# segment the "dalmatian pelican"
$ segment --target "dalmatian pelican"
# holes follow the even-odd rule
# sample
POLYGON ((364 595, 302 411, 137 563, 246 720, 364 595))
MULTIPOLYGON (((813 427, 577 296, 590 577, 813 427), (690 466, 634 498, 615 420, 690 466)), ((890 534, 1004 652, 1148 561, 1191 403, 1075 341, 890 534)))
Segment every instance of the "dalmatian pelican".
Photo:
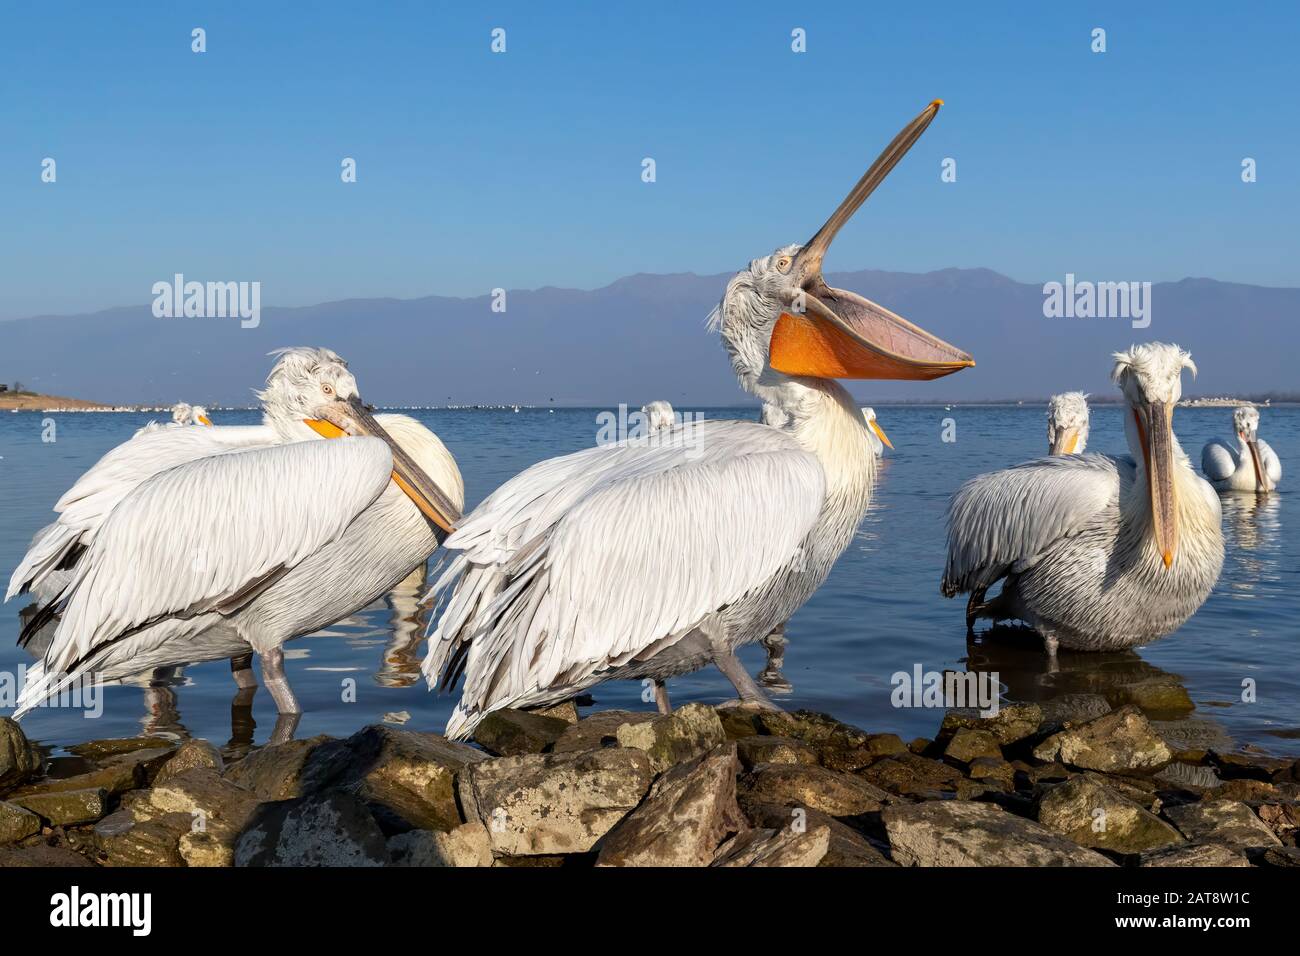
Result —
POLYGON ((431 686, 465 684, 445 732, 463 740, 486 714, 504 707, 531 707, 561 700, 608 679, 653 681, 660 711, 670 709, 664 680, 715 663, 745 701, 774 707, 734 654, 738 647, 770 634, 813 594, 852 538, 869 504, 876 463, 862 415, 837 378, 933 379, 972 365, 971 357, 867 299, 824 283, 821 263, 836 234, 929 125, 941 104, 936 100, 902 130, 811 240, 754 260, 730 281, 712 319, 743 389, 780 409, 787 418, 779 429, 751 421, 688 422, 674 427, 671 441, 630 440, 540 462, 501 486, 460 523, 445 543, 452 560, 433 588, 444 602, 423 667, 431 686))
POLYGON ((878 422, 874 408, 868 406, 860 409, 868 428, 868 437, 877 458, 883 457, 884 450, 886 446, 892 449, 893 445, 878 422))
POLYGON ((1142 645, 1174 631, 1202 605, 1218 578, 1224 557, 1220 504, 1211 487, 1194 472, 1172 431, 1172 412, 1181 395, 1181 370, 1196 370, 1189 354, 1175 345, 1150 342, 1116 354, 1112 377, 1126 399, 1125 431, 1132 457, 1093 454, 1046 457, 971 479, 952 498, 948 513, 948 558, 940 589, 946 597, 970 591, 966 622, 970 630, 977 618, 1019 619, 1039 631, 1051 656, 1059 645, 1078 650, 1118 650, 1142 645), (985 591, 1000 579, 1004 582, 999 596, 986 602, 985 591))
POLYGON ((32 624, 38 627, 57 614, 58 624, 42 660, 29 671, 14 714, 17 718, 78 679, 111 680, 155 668, 260 654, 264 681, 282 716, 301 712, 283 671, 283 642, 338 621, 384 594, 427 559, 460 514, 464 494, 455 462, 435 435, 405 415, 374 417, 360 401, 356 380, 342 359, 328 349, 290 349, 281 354, 262 393, 263 426, 162 429, 137 436, 105 455, 56 506, 60 518, 41 532, 10 583, 10 595, 39 584, 52 571, 72 569, 32 624))
POLYGON ((184 402, 179 402, 171 407, 173 424, 182 425, 196 425, 211 426, 212 424, 205 407, 201 405, 192 406, 184 402))
POLYGON ((1226 491, 1269 492, 1275 488, 1282 476, 1282 468, 1278 456, 1266 442, 1258 438, 1259 411, 1251 405, 1236 408, 1233 414, 1236 443, 1216 439, 1206 444, 1202 451, 1202 471, 1216 490, 1226 491))
POLYGON ((645 420, 645 429, 647 433, 657 433, 670 428, 675 424, 675 417, 672 405, 665 400, 656 400, 642 406, 641 412, 645 420))
POLYGON ((1049 455, 1083 454, 1086 449, 1089 433, 1089 412, 1086 394, 1080 391, 1073 391, 1052 396, 1048 404, 1047 417, 1047 430, 1049 446, 1049 455))

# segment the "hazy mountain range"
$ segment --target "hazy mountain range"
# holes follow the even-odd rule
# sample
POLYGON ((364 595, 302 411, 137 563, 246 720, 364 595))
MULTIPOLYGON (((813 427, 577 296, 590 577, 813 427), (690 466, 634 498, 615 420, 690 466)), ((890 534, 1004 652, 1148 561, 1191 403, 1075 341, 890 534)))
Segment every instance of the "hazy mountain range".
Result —
MULTIPOLYGON (((332 347, 348 360, 368 401, 382 405, 504 403, 607 406, 665 398, 680 404, 738 404, 744 402, 716 336, 706 331, 705 319, 722 294, 728 275, 634 275, 592 291, 552 288, 508 292, 505 313, 491 311, 491 298, 352 299, 299 308, 263 307, 258 328, 241 328, 239 319, 154 318, 149 304, 74 316, 48 316, 0 322, 0 382, 21 381, 27 389, 112 403, 168 403, 178 400, 245 405, 270 366, 269 349, 308 343, 332 347)), ((898 399, 960 400, 1037 398, 1075 387, 1108 395, 1109 353, 1143 339, 1175 341, 1190 349, 1200 368, 1199 379, 1184 386, 1193 395, 1293 393, 1300 389, 1294 359, 1300 352, 1300 289, 1259 287, 1198 278, 1153 285, 1151 327, 1134 330, 1127 319, 1044 318, 1042 286, 1017 282, 989 270, 948 269, 923 274, 864 271, 829 275, 830 283, 862 293, 975 355, 977 367, 933 383, 855 382, 849 386, 864 402, 898 399)))

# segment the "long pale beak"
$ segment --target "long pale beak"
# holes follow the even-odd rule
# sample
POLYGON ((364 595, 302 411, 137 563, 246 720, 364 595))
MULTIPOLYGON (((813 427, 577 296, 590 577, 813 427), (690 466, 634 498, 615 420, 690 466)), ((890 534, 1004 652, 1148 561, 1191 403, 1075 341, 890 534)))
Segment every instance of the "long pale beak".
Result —
POLYGON ((1262 460, 1258 445, 1258 440, 1254 435, 1245 439, 1252 459, 1256 480, 1256 489, 1262 491, 1271 491, 1271 485, 1262 464, 1262 460))
POLYGON ((1078 428, 1061 428, 1057 430, 1055 440, 1049 445, 1049 456, 1066 455, 1073 454, 1078 444, 1078 428))
POLYGON ((1178 544, 1177 494, 1173 481, 1173 454, 1172 405, 1156 402, 1146 405, 1147 423, 1145 428, 1140 411, 1133 409, 1142 441, 1151 503, 1154 535, 1157 547, 1166 570, 1172 565, 1178 544))
POLYGON ((882 428, 874 418, 867 422, 868 425, 884 445, 892 449, 894 447, 882 428))
POLYGON ((799 278, 800 291, 788 310, 779 315, 771 337, 769 360, 775 370, 789 374, 833 378, 929 380, 975 365, 971 356, 862 296, 828 286, 822 276, 822 263, 833 238, 920 137, 943 104, 937 99, 899 132, 810 241, 798 252, 790 269, 799 278))
POLYGON ((212 427, 212 423, 210 419, 205 415, 198 416, 198 420, 201 424, 205 426, 212 427))
POLYGON ((344 435, 375 437, 387 443, 393 458, 392 480, 416 505, 428 520, 450 534, 461 512, 448 497, 407 454, 365 408, 356 397, 332 402, 317 409, 318 419, 307 420, 306 424, 327 439, 344 435))

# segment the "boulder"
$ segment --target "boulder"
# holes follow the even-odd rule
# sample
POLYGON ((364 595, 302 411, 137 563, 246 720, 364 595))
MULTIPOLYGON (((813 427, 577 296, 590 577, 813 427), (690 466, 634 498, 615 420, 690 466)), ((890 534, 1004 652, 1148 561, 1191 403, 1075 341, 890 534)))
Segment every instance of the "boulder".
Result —
POLYGON ((94 740, 68 747, 69 752, 98 763, 108 758, 129 754, 142 750, 174 749, 177 745, 176 741, 168 737, 150 736, 146 737, 114 738, 94 740))
POLYGON ((122 809, 104 817, 95 825, 93 833, 94 844, 102 856, 104 865, 133 867, 181 866, 184 862, 179 850, 179 842, 182 835, 190 830, 191 818, 186 814, 163 814, 147 819, 138 819, 130 809, 122 809))
MULTIPOLYGON (((940 729, 940 736, 950 733, 954 735, 962 730, 975 730, 991 734, 999 745, 1008 745, 1031 736, 1037 732, 1044 719, 1042 710, 1036 703, 1001 706, 996 714, 984 717, 979 710, 968 708, 954 708, 946 713, 940 729)), ((980 754, 987 757, 994 754, 980 754)))
POLYGON ((817 810, 836 817, 857 815, 874 811, 895 800, 889 793, 856 775, 838 772, 819 766, 799 764, 761 764, 743 776, 739 784, 741 804, 772 804, 817 810))
POLYGON ((1080 725, 1068 727, 1046 739, 1033 749, 1034 758, 1043 761, 1057 760, 1075 767, 1105 772, 1141 769, 1157 769, 1172 760, 1172 752, 1151 727, 1145 716, 1133 706, 1126 706, 1080 725))
POLYGON ((1130 684, 1116 685, 1106 689, 1106 696, 1111 705, 1117 707, 1128 705, 1135 706, 1149 716, 1167 719, 1180 717, 1193 712, 1195 708, 1186 689, 1174 675, 1162 675, 1148 678, 1130 684))
POLYGON ((32 793, 21 796, 11 794, 10 801, 32 812, 54 826, 68 826, 96 821, 107 813, 108 793, 103 787, 77 790, 59 790, 40 793, 32 793))
POLYGON ((649 721, 623 724, 615 731, 619 746, 645 751, 656 774, 723 744, 726 738, 721 722, 713 708, 703 704, 691 703, 677 709, 672 713, 649 721))
POLYGON ((37 775, 41 766, 40 756, 35 746, 30 743, 17 723, 8 717, 0 717, 0 791, 8 789, 37 775))
POLYGON ((891 867, 896 865, 863 835, 839 820, 823 812, 802 807, 792 807, 750 802, 745 808, 746 817, 754 827, 763 830, 778 830, 791 827, 798 831, 804 831, 819 827, 826 827, 830 833, 828 851, 818 865, 824 867, 891 867))
POLYGON ((345 740, 328 741, 315 748, 305 762, 300 783, 304 793, 311 794, 335 788, 346 788, 371 805, 376 820, 390 833, 411 829, 451 830, 463 823, 456 799, 456 776, 466 768, 487 758, 481 751, 434 734, 397 729, 386 725, 371 725, 345 740))
POLYGON ((530 753, 541 753, 553 745, 571 724, 561 719, 547 716, 538 713, 512 709, 502 709, 490 713, 474 728, 473 740, 491 753, 502 756, 530 753))
POLYGON ((785 828, 777 830, 762 829, 750 830, 736 836, 721 846, 712 865, 718 867, 815 867, 821 864, 829 851, 830 829, 824 825, 800 832, 785 828))
POLYGON ((327 793, 264 804, 235 845, 234 864, 238 866, 385 866, 390 859, 383 834, 364 803, 346 791, 335 790, 327 793))
POLYGON ((1014 788, 1015 772, 1013 765, 1000 757, 977 757, 969 762, 968 774, 972 781, 978 781, 1004 791, 1009 791, 1014 788))
POLYGON ((218 749, 208 741, 200 739, 191 739, 184 742, 159 769, 154 779, 154 784, 163 783, 190 769, 205 768, 220 773, 224 770, 224 761, 218 749))
POLYGON ((938 760, 934 760, 907 752, 877 761, 860 772, 861 778, 891 793, 902 796, 933 799, 955 791, 964 778, 958 770, 938 760))
POLYGON ((991 731, 977 728, 960 728, 949 740, 944 750, 944 756, 958 763, 967 764, 978 758, 1003 758, 998 739, 991 731))
POLYGON ((841 722, 825 714, 804 710, 791 713, 764 710, 756 713, 755 717, 763 733, 774 736, 783 736, 801 740, 813 747, 818 753, 822 764, 832 770, 853 771, 869 765, 885 756, 906 751, 906 746, 895 734, 869 734, 859 728, 841 722))
POLYGON ((1212 800, 1181 806, 1165 808, 1164 814, 1191 842, 1214 843, 1251 848, 1281 845, 1281 841, 1246 803, 1228 800, 1212 800))
POLYGON ((756 735, 735 739, 739 760, 746 769, 750 769, 759 764, 769 763, 780 764, 801 764, 814 765, 819 763, 818 753, 812 746, 795 738, 756 735))
POLYGON ((580 719, 576 701, 571 699, 551 706, 536 709, 531 712, 541 716, 559 719, 570 725, 576 724, 580 719))
POLYGON ((9 844, 17 842, 39 832, 42 826, 41 819, 36 814, 21 806, 0 800, 0 844, 9 844))
POLYGON ((991 804, 947 801, 885 807, 882 816, 894 860, 900 864, 914 866, 1109 866, 1113 864, 1102 855, 1082 847, 1039 824, 1013 815, 991 804))
POLYGON ((1138 860, 1138 865, 1142 867, 1247 867, 1251 865, 1244 851, 1219 844, 1192 844, 1182 843, 1142 853, 1138 860))
POLYGON ((617 731, 622 725, 649 722, 660 716, 652 711, 633 711, 611 710, 595 713, 568 727, 552 747, 551 752, 556 753, 583 752, 605 747, 618 747, 617 731))
POLYGON ((458 791, 469 820, 477 820, 488 829, 493 851, 502 857, 578 853, 586 852, 643 799, 654 776, 649 755, 638 749, 615 747, 583 753, 556 753, 505 757, 471 764, 458 780, 458 791))
POLYGON ((394 866, 415 867, 490 867, 493 863, 490 840, 486 829, 478 822, 464 824, 450 831, 411 830, 388 839, 388 848, 394 866))
POLYGON ((226 779, 248 790, 263 800, 272 801, 291 799, 303 795, 301 778, 306 760, 315 749, 335 738, 321 735, 307 739, 294 740, 266 746, 250 753, 241 760, 228 767, 224 772, 226 779))
POLYGON ((1183 843, 1183 837, 1177 830, 1138 804, 1089 776, 1080 775, 1046 790, 1039 803, 1038 819, 1043 825, 1083 846, 1128 854, 1132 854, 1172 844, 1183 843))
POLYGON ((39 844, 31 847, 13 848, 0 848, 0 868, 26 867, 55 868, 89 867, 93 865, 87 858, 70 849, 39 844))
POLYGON ((688 762, 675 766, 656 780, 644 801, 602 838, 597 866, 703 866, 712 861, 720 844, 729 836, 747 828, 736 799, 736 777, 739 767, 735 743, 720 746, 688 762))

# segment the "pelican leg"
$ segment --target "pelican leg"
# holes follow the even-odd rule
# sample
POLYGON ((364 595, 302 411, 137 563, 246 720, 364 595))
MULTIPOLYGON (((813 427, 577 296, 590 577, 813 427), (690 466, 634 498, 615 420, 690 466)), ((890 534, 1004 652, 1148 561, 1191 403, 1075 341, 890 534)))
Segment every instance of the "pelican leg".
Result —
POLYGON ((232 676, 239 689, 257 688, 256 679, 252 672, 252 651, 246 654, 231 658, 230 664, 232 676))
POLYGON ((283 650, 280 646, 261 653, 261 662, 263 682, 271 694, 281 715, 301 714, 301 709, 288 683, 283 666, 283 650))
POLYGON ((713 660, 718 668, 737 690, 740 703, 756 706, 762 709, 780 712, 781 708, 771 701, 750 675, 733 652, 715 642, 713 648, 714 655, 713 660))
POLYGON ((665 682, 656 680, 655 683, 655 698, 658 710, 660 714, 667 715, 671 713, 671 706, 665 682))

